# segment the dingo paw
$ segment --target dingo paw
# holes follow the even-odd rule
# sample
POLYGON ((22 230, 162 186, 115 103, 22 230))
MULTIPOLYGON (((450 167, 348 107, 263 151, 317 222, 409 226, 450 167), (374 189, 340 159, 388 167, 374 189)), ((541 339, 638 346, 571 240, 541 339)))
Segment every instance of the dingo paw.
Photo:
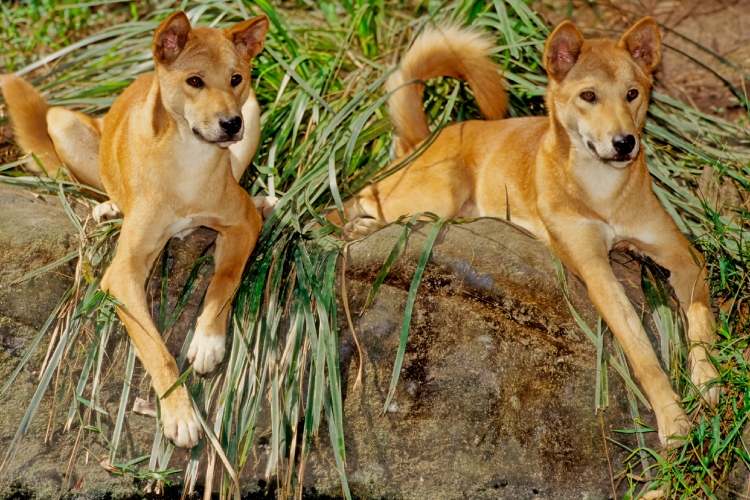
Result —
POLYGON ((720 379, 720 375, 715 367, 708 358, 706 351, 701 347, 695 347, 690 353, 691 379, 693 383, 700 392, 704 400, 710 407, 714 407, 718 404, 721 388, 719 384, 720 379), (711 386, 711 382, 715 382, 716 385, 711 386))
POLYGON ((185 387, 182 386, 177 388, 166 398, 161 401, 161 417, 164 436, 175 444, 175 446, 183 448, 190 448, 194 447, 202 436, 202 430, 200 422, 197 417, 191 404, 185 387))
POLYGON ((363 238, 371 234, 385 226, 387 224, 380 220, 368 217, 358 217, 343 226, 343 234, 346 240, 355 240, 363 238))
POLYGON ((690 431, 690 424, 684 411, 676 401, 666 406, 660 411, 656 412, 659 439, 662 445, 668 449, 673 449, 683 444, 686 437, 690 431))
POLYGON ((200 325, 196 330, 194 337, 191 342, 188 352, 188 358, 198 374, 206 374, 212 372, 220 364, 224 357, 225 353, 225 335, 212 335, 204 333, 200 325))
POLYGON ((110 201, 105 202, 101 203, 94 208, 92 213, 93 217, 97 223, 101 223, 110 220, 120 218, 122 217, 122 213, 116 205, 110 201))
POLYGON ((252 198, 252 200, 258 211, 264 220, 267 219, 271 212, 275 207, 279 200, 276 196, 257 196, 252 198))

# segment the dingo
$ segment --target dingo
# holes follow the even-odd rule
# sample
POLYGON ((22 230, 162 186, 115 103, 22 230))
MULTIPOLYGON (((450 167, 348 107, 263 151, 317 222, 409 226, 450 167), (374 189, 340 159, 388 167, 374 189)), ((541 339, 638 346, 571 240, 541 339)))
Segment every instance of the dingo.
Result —
POLYGON ((586 282, 591 300, 623 348, 655 412, 662 444, 670 446, 690 429, 688 420, 650 343, 639 317, 611 270, 607 254, 615 246, 626 246, 647 256, 671 272, 671 282, 688 320, 692 380, 710 405, 718 403, 719 389, 706 384, 719 376, 707 355, 715 337, 705 269, 695 259, 703 259, 691 246, 654 195, 639 138, 646 115, 653 72, 660 61, 660 36, 654 19, 644 18, 616 41, 606 39, 586 40, 570 21, 561 23, 549 37, 542 58, 550 79, 546 96, 549 117, 527 117, 502 120, 508 102, 498 67, 487 56, 492 42, 478 34, 452 27, 425 31, 405 54, 399 71, 390 77, 386 88, 396 91, 388 102, 396 132, 398 157, 412 152, 430 133, 422 105, 423 83, 402 84, 411 80, 447 76, 466 79, 484 115, 492 121, 467 121, 444 128, 434 142, 411 164, 377 184, 366 187, 344 205, 346 219, 345 234, 351 238, 361 237, 404 215, 430 211, 443 217, 505 216, 508 208, 514 221, 550 245, 567 267, 586 282))
MULTIPOLYGON (((116 100, 104 119, 93 119, 83 114, 59 108, 49 108, 32 86, 15 76, 2 76, 3 90, 19 144, 53 168, 65 167, 78 181, 105 191, 111 200, 98 206, 95 215, 99 217, 121 213, 125 216, 115 257, 100 284, 123 304, 118 311, 160 398, 179 378, 177 366, 152 321, 144 288, 152 264, 170 237, 183 235, 199 225, 218 230, 214 257, 216 271, 208 289, 188 355, 197 373, 211 373, 224 357, 229 303, 261 229, 262 219, 248 193, 237 184, 257 149, 260 133, 259 106, 250 85, 251 59, 262 51, 269 24, 263 15, 221 30, 207 27, 191 27, 187 16, 181 11, 171 15, 157 27, 152 47, 156 74, 141 76, 116 100)), ((194 447, 202 432, 185 387, 179 387, 160 402, 164 435, 180 447, 194 447)))

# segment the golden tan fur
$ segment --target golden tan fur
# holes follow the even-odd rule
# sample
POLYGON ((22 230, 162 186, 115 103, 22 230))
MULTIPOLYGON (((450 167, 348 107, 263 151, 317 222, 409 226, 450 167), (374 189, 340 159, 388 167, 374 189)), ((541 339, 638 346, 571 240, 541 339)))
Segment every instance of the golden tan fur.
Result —
MULTIPOLYGON (((46 115, 49 107, 30 84, 19 78, 11 78, 5 77, 1 80, 3 92, 6 97, 6 104, 9 112, 14 133, 17 144, 25 151, 34 152, 51 175, 55 175, 62 165, 56 153, 50 136, 46 133, 47 125, 46 115), (14 96, 10 100, 8 96, 14 96)), ((36 173, 42 173, 36 162, 31 161, 27 164, 29 169, 36 173)))
MULTIPOLYGON (((547 39, 543 61, 550 78, 546 99, 550 116, 463 122, 444 128, 434 142, 413 163, 384 180, 366 188, 345 203, 345 233, 352 238, 361 237, 407 213, 432 212, 443 217, 505 216, 508 209, 513 221, 550 245, 566 266, 586 282, 590 298, 622 346, 656 414, 660 439, 668 446, 689 430, 688 420, 642 326, 640 318, 612 272, 607 253, 615 246, 626 246, 649 257, 671 272, 671 283, 687 316, 692 379, 710 405, 717 404, 719 388, 708 384, 719 375, 707 355, 715 338, 708 288, 700 254, 692 248, 651 190, 651 181, 639 139, 646 115, 652 72, 660 62, 660 39, 655 21, 645 17, 618 40, 585 40, 571 22, 562 23, 547 39)), ((432 76, 460 74, 475 83, 474 94, 496 99, 494 108, 484 103, 482 109, 504 110, 507 98, 496 80, 482 72, 475 78, 477 53, 483 53, 485 67, 497 71, 487 58, 487 46, 475 34, 453 31, 444 39, 439 29, 421 36, 403 58, 410 78, 425 79, 432 76), (459 54, 471 54, 472 65, 460 66, 459 54)), ((397 91, 391 104, 401 141, 398 153, 408 154, 428 132, 422 107, 414 105, 417 85, 397 91)))
POLYGON ((392 122, 395 128, 400 156, 411 150, 429 136, 430 130, 422 108, 422 98, 425 87, 423 83, 404 84, 415 79, 425 81, 431 77, 446 76, 466 80, 473 92, 478 105, 485 117, 491 120, 497 120, 504 117, 507 105, 507 95, 503 88, 500 67, 487 58, 487 53, 492 47, 492 40, 478 32, 463 31, 457 26, 442 26, 439 30, 428 30, 420 36, 419 41, 411 48, 399 67, 386 81, 386 90, 390 92, 400 89, 391 96, 388 103, 392 122))
MULTIPOLYGON (((223 360, 229 304, 262 225, 262 219, 249 195, 237 183, 253 156, 259 140, 260 127, 258 103, 250 86, 250 61, 262 50, 269 23, 264 15, 222 30, 203 27, 192 28, 184 12, 176 12, 158 26, 152 46, 157 73, 140 77, 117 99, 103 121, 61 108, 49 108, 35 90, 15 76, 5 76, 2 80, 4 96, 9 105, 16 133, 23 148, 41 154, 48 165, 63 166, 78 180, 105 190, 111 200, 96 207, 98 217, 121 213, 125 216, 116 254, 100 285, 122 303, 117 309, 160 398, 179 378, 177 366, 152 321, 144 289, 153 262, 170 237, 183 235, 199 225, 218 230, 214 259, 216 272, 209 286, 187 356, 198 373, 209 373, 223 360)), ((161 414, 165 436, 181 447, 194 447, 202 430, 184 387, 179 387, 161 401, 161 414)))

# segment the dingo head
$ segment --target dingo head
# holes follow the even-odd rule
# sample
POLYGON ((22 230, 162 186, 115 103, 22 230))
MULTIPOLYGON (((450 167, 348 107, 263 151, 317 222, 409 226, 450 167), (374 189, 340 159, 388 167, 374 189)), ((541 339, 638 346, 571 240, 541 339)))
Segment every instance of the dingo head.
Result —
POLYGON ((639 135, 646 115, 653 72, 660 62, 660 38, 656 22, 649 16, 637 23, 617 41, 605 39, 586 40, 570 21, 563 22, 555 29, 546 42, 543 59, 544 65, 550 77, 547 99, 548 108, 553 119, 565 129, 573 147, 582 155, 589 154, 600 161, 617 168, 627 167, 637 156, 640 149, 639 135))
POLYGON ((192 28, 184 12, 177 11, 160 24, 156 31, 152 47, 162 102, 170 114, 178 123, 187 125, 192 133, 203 141, 226 147, 242 139, 244 131, 241 109, 250 92, 251 59, 262 51, 269 24, 267 16, 259 16, 221 30, 207 27, 192 28))

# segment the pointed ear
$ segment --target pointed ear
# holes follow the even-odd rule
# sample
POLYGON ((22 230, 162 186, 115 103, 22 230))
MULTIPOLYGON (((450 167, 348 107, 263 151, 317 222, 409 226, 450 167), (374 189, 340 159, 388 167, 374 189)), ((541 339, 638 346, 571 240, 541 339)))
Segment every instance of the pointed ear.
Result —
POLYGON ((224 33, 227 38, 234 43, 239 53, 248 61, 259 54, 264 49, 264 43, 269 27, 269 21, 265 14, 239 23, 233 26, 224 29, 224 33))
POLYGON ((632 57, 643 69, 647 73, 653 72, 659 64, 661 57, 661 40, 657 25, 654 19, 650 17, 645 17, 624 34, 618 42, 617 46, 628 51, 632 57))
POLYGON ((168 64, 174 61, 185 46, 191 27, 188 19, 186 15, 183 11, 177 11, 161 23, 157 28, 152 47, 152 49, 155 59, 162 64, 168 64))
POLYGON ((584 42, 584 38, 571 21, 563 21, 552 33, 548 38, 545 44, 545 48, 543 58, 543 64, 547 72, 554 80, 561 81, 567 74, 574 65, 577 60, 584 42))

